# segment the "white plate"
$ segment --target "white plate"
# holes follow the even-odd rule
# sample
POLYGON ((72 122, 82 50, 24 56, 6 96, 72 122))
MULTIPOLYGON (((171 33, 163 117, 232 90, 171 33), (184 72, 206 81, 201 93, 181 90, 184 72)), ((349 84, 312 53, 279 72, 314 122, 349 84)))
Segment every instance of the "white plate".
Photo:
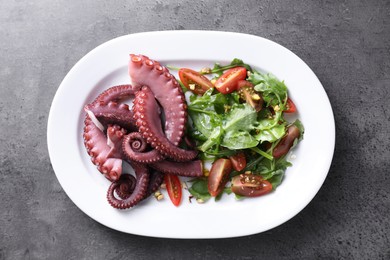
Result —
POLYGON ((266 231, 285 222, 297 214, 311 201, 322 185, 328 172, 333 155, 335 140, 335 128, 333 114, 329 100, 321 84, 313 72, 302 60, 289 50, 269 40, 257 36, 235 33, 208 31, 165 31, 133 34, 117 38, 100 45, 85 56, 71 69, 62 82, 53 100, 49 116, 47 133, 49 154, 56 175, 62 187, 73 202, 89 216, 104 225, 123 232, 147 236, 174 238, 221 238, 243 236, 266 231), (226 196, 219 202, 210 201, 204 204, 188 203, 187 194, 179 208, 174 207, 168 198, 159 202, 152 198, 129 210, 122 211, 111 208, 106 199, 106 193, 110 183, 100 174, 91 162, 85 150, 82 137, 84 113, 83 108, 85 104, 93 100, 98 93, 112 85, 128 83, 127 65, 129 53, 144 54, 166 65, 185 66, 196 68, 212 66, 214 62, 228 63, 234 58, 238 58, 258 69, 272 73, 285 82, 299 112, 298 116, 303 123, 306 131, 304 139, 294 152, 293 166, 287 169, 284 181, 272 194, 258 198, 236 201, 233 195, 226 196))

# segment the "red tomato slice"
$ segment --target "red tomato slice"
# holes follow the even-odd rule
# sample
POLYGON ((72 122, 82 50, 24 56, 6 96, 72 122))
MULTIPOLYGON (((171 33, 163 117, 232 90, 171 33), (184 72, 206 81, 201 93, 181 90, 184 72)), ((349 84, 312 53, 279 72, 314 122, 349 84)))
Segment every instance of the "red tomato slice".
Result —
POLYGON ((220 76, 216 82, 215 81, 215 86, 220 93, 226 94, 230 93, 236 90, 238 86, 238 82, 241 80, 245 80, 247 76, 247 72, 246 68, 242 67, 236 67, 226 71, 221 77, 220 76))
POLYGON ((239 171, 243 170, 246 166, 246 158, 244 152, 240 152, 236 154, 229 157, 230 160, 232 164, 232 166, 234 170, 239 171))
POLYGON ((296 108, 295 104, 293 102, 289 97, 287 100, 286 107, 287 105, 286 110, 283 111, 286 113, 295 113, 297 109, 296 108))
POLYGON ((252 83, 246 80, 240 80, 239 82, 238 80, 237 87, 238 85, 237 89, 245 88, 246 87, 252 88, 255 86, 252 83))
POLYGON ((241 196, 252 197, 257 197, 268 193, 272 191, 272 184, 268 181, 263 179, 261 176, 252 174, 242 174, 235 176, 232 180, 232 192, 236 194, 241 196))
POLYGON ((279 158, 288 153, 288 152, 293 145, 295 139, 300 137, 300 131, 298 127, 294 125, 290 125, 292 126, 288 127, 286 136, 283 137, 273 150, 273 157, 275 158, 279 158))
POLYGON ((229 178, 229 175, 232 170, 232 164, 230 160, 224 158, 220 158, 214 162, 210 170, 209 176, 208 179, 208 189, 210 194, 214 197, 221 193, 225 186, 229 178))
POLYGON ((240 95, 240 97, 244 100, 252 107, 258 112, 262 109, 263 103, 263 99, 259 93, 256 93, 254 89, 254 85, 250 82, 246 80, 239 80, 237 84, 237 90, 240 95))
POLYGON ((215 87, 214 86, 208 78, 196 71, 186 68, 181 68, 178 72, 179 77, 184 86, 196 94, 201 94, 205 93, 208 89, 215 87))
POLYGON ((169 196, 172 202, 175 206, 179 206, 181 202, 182 194, 182 189, 180 180, 178 177, 178 176, 171 174, 165 174, 164 177, 164 182, 165 182, 168 193, 169 196))

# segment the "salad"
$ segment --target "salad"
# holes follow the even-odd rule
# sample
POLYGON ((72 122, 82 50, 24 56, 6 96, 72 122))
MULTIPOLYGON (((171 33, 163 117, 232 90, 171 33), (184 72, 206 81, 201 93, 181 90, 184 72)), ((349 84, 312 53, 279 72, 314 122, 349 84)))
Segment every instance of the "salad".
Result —
POLYGON ((287 168, 292 165, 287 159, 288 152, 292 149, 303 139, 304 128, 299 119, 289 123, 285 118, 285 114, 297 112, 296 106, 288 95, 288 90, 285 84, 272 75, 255 70, 249 65, 238 59, 234 59, 230 64, 226 65, 215 63, 213 68, 204 68, 200 71, 196 71, 190 68, 178 68, 167 66, 171 69, 178 70, 179 82, 186 96, 188 107, 189 118, 186 133, 192 140, 194 145, 200 152, 199 156, 204 162, 204 176, 189 181, 189 193, 199 202, 204 202, 212 198, 218 200, 225 194, 235 194, 236 199, 261 196, 269 193, 276 189, 281 183, 287 168))

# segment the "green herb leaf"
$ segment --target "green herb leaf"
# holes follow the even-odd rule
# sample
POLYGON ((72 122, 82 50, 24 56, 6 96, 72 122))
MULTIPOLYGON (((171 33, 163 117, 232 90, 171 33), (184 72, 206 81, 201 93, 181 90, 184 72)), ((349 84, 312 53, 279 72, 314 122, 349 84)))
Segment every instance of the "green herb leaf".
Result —
POLYGON ((235 130, 231 130, 233 131, 226 132, 222 141, 221 146, 223 146, 229 149, 236 150, 249 148, 254 147, 258 145, 258 141, 247 131, 235 130))
POLYGON ((282 125, 277 125, 269 129, 265 129, 260 131, 259 133, 255 135, 256 140, 260 141, 261 143, 265 141, 271 142, 271 143, 276 141, 284 136, 286 131, 285 128, 285 124, 280 124, 282 125))
POLYGON ((189 189, 189 192, 197 199, 201 199, 205 201, 206 201, 211 198, 211 196, 208 191, 207 180, 208 179, 203 178, 199 178, 194 181, 192 185, 189 189))
POLYGON ((278 80, 277 78, 270 74, 262 74, 255 71, 248 76, 248 81, 255 85, 255 90, 261 92, 263 98, 267 106, 272 106, 279 105, 282 110, 285 106, 285 103, 287 99, 287 88, 284 82, 278 80))
POLYGON ((245 67, 248 71, 253 72, 251 66, 243 62, 241 59, 236 58, 232 60, 232 62, 228 65, 222 66, 218 63, 215 63, 213 69, 208 73, 203 73, 206 74, 216 74, 219 76, 221 76, 225 70, 226 70, 237 67, 245 67))
POLYGON ((223 127, 226 132, 232 131, 245 130, 250 130, 254 128, 254 124, 256 123, 257 119, 257 113, 249 104, 245 103, 244 104, 235 106, 226 116, 223 127))
POLYGON ((293 125, 297 126, 300 132, 299 140, 298 141, 304 140, 303 139, 303 138, 305 130, 303 125, 300 120, 299 121, 298 119, 294 121, 293 125))

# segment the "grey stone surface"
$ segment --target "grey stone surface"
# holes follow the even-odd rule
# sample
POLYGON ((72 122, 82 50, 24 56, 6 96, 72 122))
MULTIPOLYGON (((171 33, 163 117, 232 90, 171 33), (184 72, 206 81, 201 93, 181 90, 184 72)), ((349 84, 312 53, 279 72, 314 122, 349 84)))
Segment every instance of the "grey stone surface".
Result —
MULTIPOLYGON (((42 0, 38 1, 0 0, 0 131, 0 259, 204 259, 317 259, 390 259, 390 104, 390 1, 291 1, 274 0, 260 1, 178 1, 91 1, 42 0), (47 150, 46 133, 48 114, 53 97, 63 77, 80 58, 99 44, 118 36, 137 32, 174 29, 204 29, 243 32, 265 37, 284 45, 306 61, 320 79, 332 103, 336 122, 337 140, 334 159, 327 179, 314 200, 298 215, 283 225, 264 233, 240 238, 215 240, 182 240, 150 238, 125 234, 106 228, 88 217, 73 204, 61 188, 52 169, 47 150)), ((239 222, 251 218, 245 215, 232 227, 239 228, 239 222)), ((205 217, 202 221, 216 221, 205 217)))

